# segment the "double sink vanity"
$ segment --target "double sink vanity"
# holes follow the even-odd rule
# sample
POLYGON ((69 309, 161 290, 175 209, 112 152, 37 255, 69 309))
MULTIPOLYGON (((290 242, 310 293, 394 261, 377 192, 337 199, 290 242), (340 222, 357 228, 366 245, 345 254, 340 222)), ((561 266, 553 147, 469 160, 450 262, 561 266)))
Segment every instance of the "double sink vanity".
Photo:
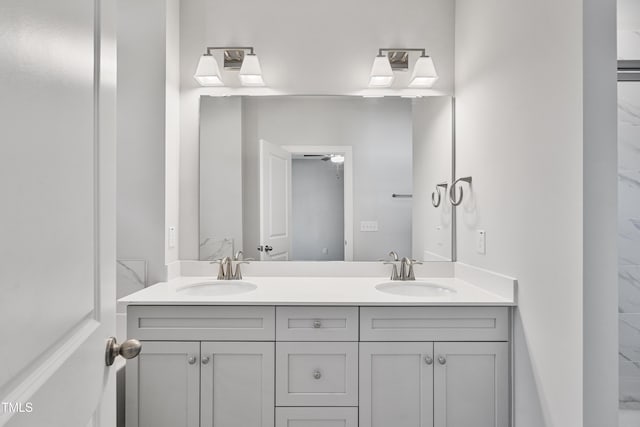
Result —
POLYGON ((419 426, 424 427, 505 427, 510 426, 511 390, 511 309, 515 304, 515 280, 457 263, 431 263, 416 267, 416 280, 390 280, 388 267, 375 263, 253 263, 246 266, 243 280, 216 280, 215 269, 206 262, 193 262, 182 265, 182 276, 154 285, 120 300, 127 308, 127 334, 142 341, 141 356, 126 363, 126 426, 327 427, 419 426))
MULTIPOLYGON (((200 103, 199 205, 186 211, 199 211, 199 233, 181 237, 181 255, 194 261, 180 261, 168 279, 121 299, 120 312, 126 311, 127 336, 142 341, 142 352, 126 366, 126 418, 128 427, 506 427, 512 425, 511 322, 516 280, 455 262, 455 207, 472 196, 471 179, 454 175, 453 98, 445 96, 409 100, 396 97, 376 99, 340 96, 202 97, 200 103), (391 249, 411 256, 400 260, 393 252, 388 262, 375 262, 391 249), (246 263, 234 253, 239 249, 259 262, 246 263), (241 182, 241 192, 228 182, 241 182)), ((484 254, 484 242, 477 250, 484 254)))

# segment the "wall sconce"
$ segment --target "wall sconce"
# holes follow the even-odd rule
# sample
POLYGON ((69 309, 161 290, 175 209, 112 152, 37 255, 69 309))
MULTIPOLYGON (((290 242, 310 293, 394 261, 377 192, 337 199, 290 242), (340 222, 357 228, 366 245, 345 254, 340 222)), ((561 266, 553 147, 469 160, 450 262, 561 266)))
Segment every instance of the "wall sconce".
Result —
POLYGON ((393 71, 407 71, 409 68, 409 52, 420 52, 421 55, 415 63, 409 87, 414 88, 431 88, 438 78, 432 58, 426 55, 426 50, 422 48, 381 48, 373 63, 370 76, 369 87, 374 88, 383 88, 392 86, 394 78, 393 71))
POLYGON ((239 70, 239 77, 240 81, 243 86, 265 86, 259 61, 253 47, 207 47, 205 54, 201 56, 193 78, 202 86, 224 86, 217 60, 213 57, 212 52, 218 50, 224 51, 224 68, 230 70, 239 70))

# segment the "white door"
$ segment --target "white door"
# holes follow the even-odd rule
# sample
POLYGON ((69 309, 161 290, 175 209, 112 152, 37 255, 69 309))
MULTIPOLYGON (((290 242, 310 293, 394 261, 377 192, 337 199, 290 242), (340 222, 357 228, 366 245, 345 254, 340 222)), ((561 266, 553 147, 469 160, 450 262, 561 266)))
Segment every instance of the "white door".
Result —
POLYGON ((0 5, 0 192, 3 201, 0 210, 0 362, 0 426, 114 426, 115 422, 115 369, 104 364, 106 339, 115 333, 115 111, 116 68, 114 0, 3 0, 0 5))
POLYGON ((508 356, 508 342, 439 342, 434 345, 435 362, 434 367, 434 427, 509 427, 508 356))
POLYGON ((289 259, 291 239, 291 153, 276 145, 260 139, 260 250, 260 260, 285 261, 289 259))
POLYGON ((360 343, 359 385, 359 427, 433 427, 433 377, 434 373, 433 346, 432 342, 398 342, 388 343, 381 342, 377 343, 360 343))
POLYGON ((274 379, 275 375, 274 360, 274 342, 203 342, 201 346, 201 427, 274 427, 274 379))

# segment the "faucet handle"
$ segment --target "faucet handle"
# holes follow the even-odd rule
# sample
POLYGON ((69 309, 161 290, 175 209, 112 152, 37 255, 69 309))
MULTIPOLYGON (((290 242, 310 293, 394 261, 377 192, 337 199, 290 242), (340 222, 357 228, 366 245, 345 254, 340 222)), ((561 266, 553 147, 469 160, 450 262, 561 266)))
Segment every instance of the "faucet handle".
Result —
POLYGON ((390 251, 388 255, 390 256, 393 261, 399 261, 399 257, 396 251, 390 251))
POLYGON ((248 260, 243 260, 241 261, 235 261, 235 271, 233 274, 233 279, 236 280, 240 280, 243 278, 242 275, 240 267, 241 264, 249 264, 248 260))
POLYGON ((383 262, 383 264, 388 265, 392 265, 392 270, 390 278, 390 280, 398 280, 399 278, 398 270, 397 267, 397 263, 394 261, 385 261, 387 262, 383 262))

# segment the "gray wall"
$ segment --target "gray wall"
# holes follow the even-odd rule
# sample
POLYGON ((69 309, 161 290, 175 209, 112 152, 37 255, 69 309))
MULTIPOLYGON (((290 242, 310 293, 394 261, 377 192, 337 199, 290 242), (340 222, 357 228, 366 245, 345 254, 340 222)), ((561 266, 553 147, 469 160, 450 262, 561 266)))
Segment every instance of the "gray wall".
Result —
POLYGON ((216 98, 205 96, 201 98, 200 117, 200 228, 200 259, 207 260, 231 256, 234 251, 242 248, 242 194, 240 190, 242 185, 241 158, 242 152, 241 97, 216 98))
POLYGON ((292 164, 292 255, 290 259, 295 260, 315 261, 326 260, 344 260, 344 169, 331 162, 316 158, 314 159, 293 159, 292 164))
POLYGON ((119 297, 165 278, 165 149, 166 131, 165 127, 167 83, 166 63, 167 55, 167 3, 154 0, 141 0, 136 2, 118 1, 118 75, 117 98, 117 248, 119 297))
POLYGON ((403 255, 411 254, 411 199, 392 199, 391 193, 412 193, 412 145, 411 104, 409 100, 397 98, 371 99, 344 97, 277 97, 261 98, 255 97, 243 99, 243 197, 244 247, 251 257, 258 257, 255 248, 259 243, 259 183, 258 142, 263 139, 278 145, 344 145, 353 147, 354 237, 354 261, 379 259, 392 249, 403 255), (379 232, 360 232, 360 221, 378 220, 379 232))
POLYGON ((459 261, 518 278, 518 306, 514 320, 515 380, 515 420, 518 427, 617 426, 615 387, 616 370, 615 289, 615 229, 615 119, 611 128, 612 110, 615 115, 615 86, 611 87, 615 47, 612 43, 611 13, 616 9, 609 1, 596 1, 600 10, 590 1, 519 0, 478 2, 474 0, 456 1, 456 167, 458 176, 473 176, 473 197, 468 197, 457 211, 457 249, 459 261), (476 229, 486 230, 486 255, 476 253, 476 229))

